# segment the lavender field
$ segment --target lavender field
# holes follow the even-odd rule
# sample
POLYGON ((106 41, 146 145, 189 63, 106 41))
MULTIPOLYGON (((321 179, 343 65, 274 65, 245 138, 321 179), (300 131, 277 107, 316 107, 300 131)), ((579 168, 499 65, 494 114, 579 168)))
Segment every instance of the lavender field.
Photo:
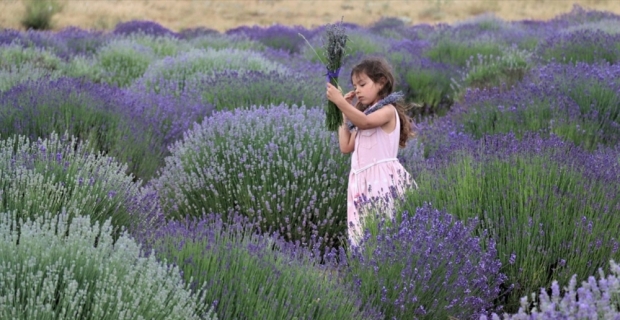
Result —
POLYGON ((100 32, 70 28, 57 32, 0 30, 0 319, 620 319, 620 165, 620 15, 575 7, 571 12, 547 21, 504 21, 488 15, 451 25, 407 25, 395 18, 385 18, 368 27, 346 23, 348 54, 339 80, 345 92, 351 89, 349 69, 364 56, 383 56, 393 65, 399 87, 412 107, 417 135, 398 156, 419 186, 398 199, 394 219, 384 220, 381 208, 370 203, 378 218, 367 221, 367 232, 359 247, 349 247, 346 238, 346 192, 351 156, 339 153, 337 135, 325 129, 325 68, 310 46, 320 50, 325 29, 281 26, 236 28, 223 33, 204 28, 173 32, 150 20, 119 23, 112 32, 100 32))

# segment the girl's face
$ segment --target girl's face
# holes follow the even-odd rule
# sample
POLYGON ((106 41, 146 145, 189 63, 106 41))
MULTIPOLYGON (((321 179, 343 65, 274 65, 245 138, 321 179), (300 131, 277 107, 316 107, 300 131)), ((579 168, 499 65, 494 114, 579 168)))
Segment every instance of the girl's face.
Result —
POLYGON ((383 85, 374 82, 364 73, 360 73, 352 75, 352 82, 356 96, 359 102, 365 105, 373 105, 379 100, 378 93, 382 89, 383 85))

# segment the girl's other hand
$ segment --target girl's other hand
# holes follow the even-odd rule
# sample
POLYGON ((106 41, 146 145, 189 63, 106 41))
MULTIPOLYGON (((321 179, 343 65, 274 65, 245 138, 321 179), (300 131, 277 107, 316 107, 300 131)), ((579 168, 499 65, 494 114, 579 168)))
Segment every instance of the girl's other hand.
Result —
POLYGON ((345 99, 348 103, 353 105, 353 101, 355 97, 355 91, 351 91, 344 95, 344 96, 345 99))

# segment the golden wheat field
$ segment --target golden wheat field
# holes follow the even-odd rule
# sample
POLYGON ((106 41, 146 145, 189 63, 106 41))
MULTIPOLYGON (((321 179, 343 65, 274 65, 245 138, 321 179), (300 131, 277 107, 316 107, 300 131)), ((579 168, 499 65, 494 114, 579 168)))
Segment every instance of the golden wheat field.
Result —
MULTIPOLYGON (((299 25, 310 28, 327 23, 335 22, 341 19, 362 25, 367 25, 383 17, 399 17, 411 24, 428 23, 453 23, 486 13, 491 13, 505 20, 522 20, 526 19, 545 20, 569 11, 575 3, 585 8, 620 13, 620 1, 613 0, 582 0, 578 1, 564 0, 393 0, 389 1, 355 0, 58 0, 62 5, 62 11, 53 17, 53 29, 58 30, 71 25, 87 29, 111 29, 118 23, 136 19, 155 21, 168 28, 177 31, 187 28, 206 27, 222 31, 242 25, 251 26, 255 25, 266 26, 276 23, 287 25, 299 25)), ((9 0, 0 0, 0 28, 21 29, 20 20, 25 10, 25 1, 9 0)))

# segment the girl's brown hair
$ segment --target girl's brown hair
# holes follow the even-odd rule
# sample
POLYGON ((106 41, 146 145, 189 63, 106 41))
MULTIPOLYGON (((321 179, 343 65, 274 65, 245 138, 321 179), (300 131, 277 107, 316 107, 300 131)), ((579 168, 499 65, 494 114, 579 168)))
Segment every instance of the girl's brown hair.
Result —
MULTIPOLYGON (((351 79, 356 75, 364 74, 370 78, 375 83, 384 85, 378 93, 379 99, 383 99, 393 92, 395 87, 395 79, 393 75, 392 69, 388 62, 382 58, 369 58, 363 60, 354 67, 351 72, 351 79)), ((397 111, 400 121, 400 136, 399 145, 402 149, 405 147, 408 139, 414 137, 415 133, 412 129, 412 119, 408 116, 406 112, 410 107, 403 102, 398 102, 393 104, 397 111)), ((362 111, 371 106, 365 106, 358 102, 356 108, 362 111)))

